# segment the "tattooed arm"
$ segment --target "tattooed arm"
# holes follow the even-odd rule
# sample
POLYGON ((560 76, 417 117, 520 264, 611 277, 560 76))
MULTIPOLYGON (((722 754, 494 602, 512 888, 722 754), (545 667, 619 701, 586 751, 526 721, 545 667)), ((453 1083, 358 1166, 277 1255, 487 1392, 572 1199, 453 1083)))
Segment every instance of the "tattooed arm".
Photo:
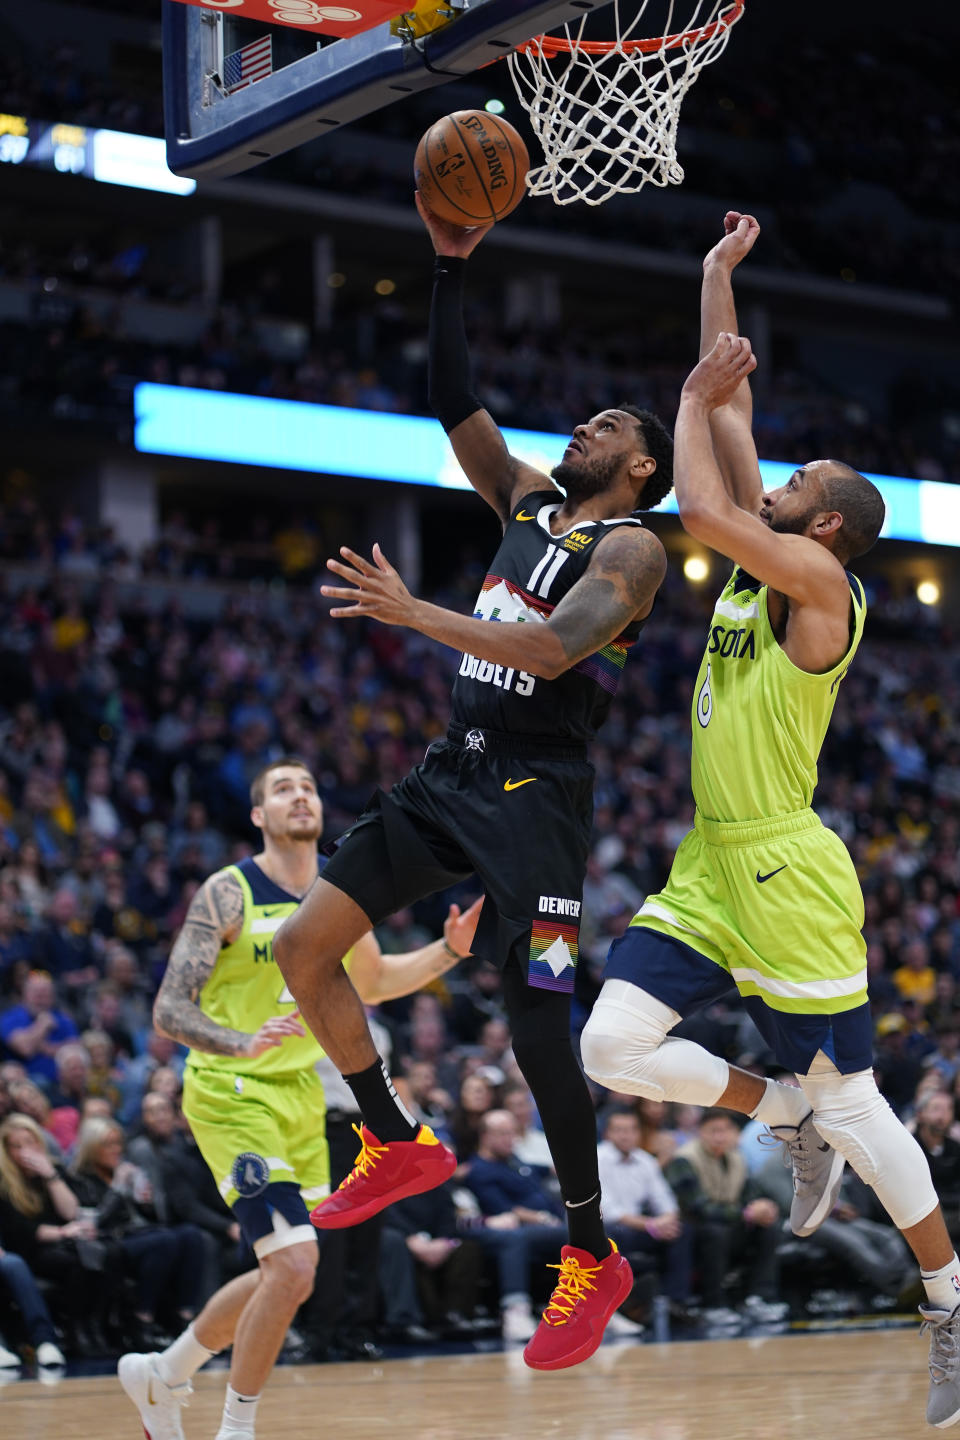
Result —
POLYGON ((495 623, 459 614, 414 598, 376 544, 373 549, 374 564, 343 546, 341 552, 348 564, 328 560, 328 568, 351 582, 355 589, 322 586, 324 595, 354 602, 330 612, 335 619, 366 615, 387 623, 407 626, 448 645, 502 666, 553 679, 618 636, 631 621, 647 616, 666 569, 666 556, 660 541, 645 528, 618 528, 599 542, 587 571, 568 592, 545 623, 510 621, 495 623))
POLYGON ((198 1000, 214 968, 221 948, 235 940, 243 925, 244 896, 237 878, 225 870, 212 875, 196 892, 173 948, 154 1007, 154 1023, 158 1031, 183 1044, 208 1053, 229 1056, 254 1056, 282 1042, 286 1035, 305 1033, 295 1014, 272 1018, 254 1034, 223 1027, 202 1012, 198 1000))

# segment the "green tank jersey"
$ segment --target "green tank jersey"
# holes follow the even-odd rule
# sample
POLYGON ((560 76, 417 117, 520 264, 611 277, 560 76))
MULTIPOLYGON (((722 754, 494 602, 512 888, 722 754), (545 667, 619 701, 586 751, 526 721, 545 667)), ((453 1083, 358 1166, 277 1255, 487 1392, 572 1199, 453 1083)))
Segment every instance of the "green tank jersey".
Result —
MULTIPOLYGON (((200 1008, 212 1021, 229 1028, 253 1034, 271 1017, 290 1015, 297 1006, 273 957, 272 938, 285 918, 297 908, 300 900, 271 881, 251 857, 227 869, 242 887, 244 897, 243 926, 235 941, 221 949, 212 972, 199 997, 200 1008)), ((324 1053, 307 1028, 304 1037, 291 1036, 257 1056, 220 1056, 191 1048, 186 1065, 195 1070, 214 1070, 236 1075, 279 1078, 311 1068, 324 1053)))
POLYGON ((817 761, 836 699, 837 690, 860 643, 866 612, 863 586, 851 576, 853 630, 847 652, 833 668, 822 674, 807 673, 792 663, 773 634, 767 611, 768 588, 736 568, 717 602, 695 688, 692 718, 692 787, 697 809, 707 819, 730 822, 777 817, 809 807, 817 781, 817 761))

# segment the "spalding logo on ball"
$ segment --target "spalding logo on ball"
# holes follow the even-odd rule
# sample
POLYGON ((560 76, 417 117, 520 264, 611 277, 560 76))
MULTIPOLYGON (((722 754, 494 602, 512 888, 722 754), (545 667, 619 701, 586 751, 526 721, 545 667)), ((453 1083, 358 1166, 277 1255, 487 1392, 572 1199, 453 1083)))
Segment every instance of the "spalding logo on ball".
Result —
POLYGON ((424 205, 441 220, 466 228, 499 220, 512 212, 523 198, 525 177, 529 166, 529 156, 522 137, 510 123, 485 111, 467 110, 452 113, 437 121, 421 139, 415 157, 415 180, 424 205))

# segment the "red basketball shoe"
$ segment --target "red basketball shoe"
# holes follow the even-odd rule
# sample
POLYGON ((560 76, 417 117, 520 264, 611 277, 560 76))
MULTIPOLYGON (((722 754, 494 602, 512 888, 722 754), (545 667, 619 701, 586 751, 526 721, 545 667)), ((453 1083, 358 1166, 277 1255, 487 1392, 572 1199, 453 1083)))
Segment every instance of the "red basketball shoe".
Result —
POLYGON ((629 1264, 610 1240, 611 1253, 600 1263, 586 1251, 565 1245, 561 1252, 561 1263, 557 1266, 560 1276, 538 1328, 524 1350, 523 1357, 529 1368, 551 1370, 570 1367, 590 1357, 599 1346, 609 1319, 630 1293, 633 1285, 633 1274, 629 1264))
POLYGON ((335 1192, 312 1211, 310 1220, 319 1229, 342 1229, 361 1223, 396 1201, 431 1189, 441 1184, 451 1176, 457 1165, 456 1156, 439 1142, 430 1128, 423 1125, 414 1140, 381 1143, 367 1128, 353 1125, 361 1141, 361 1150, 356 1159, 354 1168, 335 1192))

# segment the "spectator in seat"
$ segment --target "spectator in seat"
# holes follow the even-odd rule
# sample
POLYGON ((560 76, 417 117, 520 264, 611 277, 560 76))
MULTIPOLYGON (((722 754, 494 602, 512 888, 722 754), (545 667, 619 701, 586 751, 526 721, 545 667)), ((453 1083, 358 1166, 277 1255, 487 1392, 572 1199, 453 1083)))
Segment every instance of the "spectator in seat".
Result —
POLYGON ((386 1211, 381 1242, 380 1277, 388 1339, 414 1339, 408 1327, 428 1326, 431 1331, 449 1334, 469 1333, 475 1310, 482 1253, 477 1241, 461 1236, 450 1181, 432 1191, 397 1202, 386 1211))
POLYGON ((950 1132, 955 1120, 955 1109, 952 1095, 942 1091, 936 1091, 926 1096, 917 1109, 915 1136, 928 1161, 935 1190, 940 1201, 951 1237, 956 1243, 960 1238, 960 1141, 950 1137, 950 1132))
POLYGON ((34 1275, 54 1282, 65 1320, 79 1349, 88 1354, 102 1352, 106 1345, 93 1317, 102 1313, 107 1290, 99 1258, 87 1245, 95 1238, 95 1227, 89 1219, 79 1217, 79 1201, 63 1170, 51 1161, 39 1126, 27 1116, 14 1113, 0 1125, 0 1231, 5 1249, 22 1257, 34 1275))
POLYGON ((49 1096, 52 1108, 48 1128, 64 1151, 70 1151, 76 1140, 83 1105, 88 1096, 89 1055, 81 1042, 70 1042, 60 1047, 56 1056, 57 1084, 49 1096))
POLYGON ((779 1206, 748 1173, 746 1162, 739 1149, 739 1117, 717 1107, 706 1109, 700 1119, 697 1138, 680 1147, 664 1173, 678 1201, 682 1218, 692 1228, 706 1324, 717 1326, 739 1325, 743 1318, 724 1302, 724 1279, 735 1262, 742 1262, 746 1269, 744 1318, 766 1323, 782 1319, 788 1308, 779 1302, 777 1249, 781 1232, 779 1206))
POLYGON ((99 969, 88 926, 81 916, 79 903, 75 891, 62 885, 54 894, 50 902, 47 923, 39 937, 44 966, 55 979, 60 991, 72 1008, 76 997, 99 979, 99 969))
POLYGON ((197 1311, 203 1266, 203 1241, 199 1230, 193 1225, 160 1226, 150 1183, 143 1171, 123 1157, 123 1134, 120 1126, 111 1120, 87 1120, 79 1135, 70 1177, 80 1203, 97 1211, 97 1236, 108 1241, 119 1256, 123 1269, 136 1280, 135 1317, 143 1332, 141 1339, 148 1344, 160 1342, 155 1316, 163 1303, 169 1301, 174 1306, 178 1320, 186 1324, 197 1311))
POLYGON ((77 1028, 70 1016, 57 1006, 53 980, 46 971, 31 971, 25 983, 22 1003, 12 1005, 0 1013, 0 1037, 12 1057, 23 1061, 29 1077, 42 1085, 52 1085, 56 1080, 55 1056, 60 1044, 77 1038, 77 1028))
POLYGON ((497 1103, 497 1092, 489 1079, 479 1074, 466 1074, 461 1082, 458 1102, 450 1118, 448 1127, 457 1157, 461 1164, 469 1160, 477 1148, 484 1119, 497 1103))
POLYGON ((546 1186, 552 1190, 556 1177, 556 1172, 544 1132, 535 1121, 536 1113, 532 1093, 523 1079, 509 1081, 503 1089, 503 1107, 513 1115, 517 1129, 517 1137, 513 1151, 514 1157, 523 1165, 531 1167, 546 1186))
POLYGON ((167 1095, 149 1092, 142 1101, 142 1133, 128 1143, 126 1157, 145 1174, 151 1186, 154 1208, 161 1223, 168 1226, 189 1225, 198 1228, 204 1237, 205 1269, 201 1291, 203 1300, 218 1289, 224 1278, 224 1271, 238 1269, 240 1228, 228 1206, 224 1203, 210 1172, 189 1132, 178 1127, 178 1110, 167 1095))
POLYGON ((52 1106, 49 1097, 36 1083, 24 1077, 12 1081, 9 1087, 10 1106, 12 1111, 25 1115, 34 1121, 41 1129, 45 1146, 52 1161, 56 1164, 62 1164, 64 1159, 63 1149, 53 1134, 51 1127, 52 1106))
POLYGON ((38 938, 34 932, 25 931, 17 922, 14 909, 7 901, 0 901, 0 994, 7 997, 22 986, 31 965, 35 962, 38 951, 38 938))
POLYGON ((145 1052, 126 1064, 123 1071, 124 1094, 118 1118, 125 1127, 131 1126, 141 1114, 141 1103, 151 1077, 156 1070, 163 1068, 174 1068, 178 1075, 182 1077, 184 1063, 182 1054, 173 1040, 152 1029, 147 1038, 145 1052))
POLYGON ((539 1321, 532 1311, 531 1265, 548 1263, 556 1254, 558 1229, 562 1224, 554 1204, 529 1168, 516 1161, 512 1152, 517 1138, 517 1125, 510 1111, 495 1108, 482 1116, 476 1153, 469 1165, 466 1182, 476 1199, 482 1222, 474 1234, 483 1249, 494 1258, 498 1275, 504 1340, 517 1341, 530 1339, 539 1321))
POLYGON ((678 1314, 684 1311, 691 1294, 693 1230, 681 1220, 678 1203, 656 1159, 642 1149, 640 1120, 633 1108, 624 1108, 608 1116, 603 1140, 598 1149, 603 1214, 612 1238, 625 1255, 651 1257, 660 1276, 662 1293, 672 1302, 678 1314))
POLYGON ((936 972, 930 963, 929 948, 925 940, 915 939, 908 944, 903 952, 902 963, 893 973, 892 979, 902 1001, 917 1001, 924 1007, 931 1005, 936 997, 936 972))

